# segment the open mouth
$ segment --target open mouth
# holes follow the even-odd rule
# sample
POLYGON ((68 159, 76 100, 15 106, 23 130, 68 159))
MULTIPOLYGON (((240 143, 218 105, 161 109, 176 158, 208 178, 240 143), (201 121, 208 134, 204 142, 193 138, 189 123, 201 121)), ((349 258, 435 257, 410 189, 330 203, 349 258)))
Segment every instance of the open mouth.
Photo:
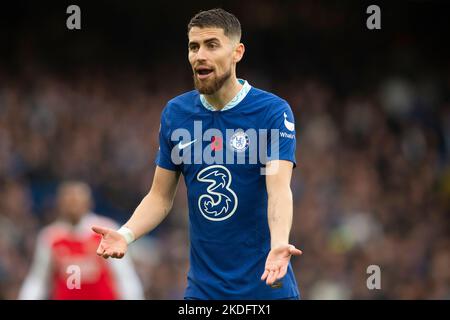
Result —
POLYGON ((205 67, 198 67, 200 68, 196 68, 195 71, 196 74, 199 79, 205 79, 211 75, 213 73, 213 69, 205 67))

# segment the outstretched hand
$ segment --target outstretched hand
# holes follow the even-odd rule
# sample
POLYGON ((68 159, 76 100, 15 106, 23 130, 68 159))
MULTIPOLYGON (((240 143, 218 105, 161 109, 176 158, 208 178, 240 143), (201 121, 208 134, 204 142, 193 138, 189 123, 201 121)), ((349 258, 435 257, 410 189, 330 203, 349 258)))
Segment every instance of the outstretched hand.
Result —
POLYGON ((266 260, 265 269, 261 279, 263 281, 265 280, 267 285, 272 285, 276 281, 282 278, 286 275, 290 259, 294 255, 298 256, 302 254, 301 250, 295 248, 295 246, 288 244, 271 249, 269 253, 266 260))
POLYGON ((125 254, 127 250, 128 245, 125 239, 121 234, 114 230, 107 228, 97 226, 93 226, 92 230, 98 234, 102 235, 102 238, 97 250, 97 255, 101 256, 106 259, 110 257, 115 258, 122 258, 125 254))

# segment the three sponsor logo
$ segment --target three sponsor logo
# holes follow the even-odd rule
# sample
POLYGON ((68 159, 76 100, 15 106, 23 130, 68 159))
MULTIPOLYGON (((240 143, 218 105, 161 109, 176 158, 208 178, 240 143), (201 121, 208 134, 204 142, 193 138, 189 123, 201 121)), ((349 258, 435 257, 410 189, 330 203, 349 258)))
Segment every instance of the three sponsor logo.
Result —
MULTIPOLYGON (((207 166, 197 173, 196 178, 204 190, 198 200, 198 208, 203 217, 211 221, 222 221, 230 218, 235 212, 238 206, 238 198, 231 186, 232 176, 229 170, 224 164, 259 164, 265 164, 269 156, 274 159, 278 158, 280 148, 280 139, 295 139, 295 124, 288 120, 288 115, 284 112, 282 129, 261 129, 257 130, 252 128, 246 130, 240 129, 226 129, 225 138, 219 129, 211 129, 203 130, 201 121, 194 121, 193 131, 183 128, 175 129, 171 135, 171 139, 174 143, 171 153, 172 162, 176 164, 198 164, 207 166), (190 133, 194 132, 194 138, 190 133)), ((262 165, 261 174, 270 174, 262 165)))

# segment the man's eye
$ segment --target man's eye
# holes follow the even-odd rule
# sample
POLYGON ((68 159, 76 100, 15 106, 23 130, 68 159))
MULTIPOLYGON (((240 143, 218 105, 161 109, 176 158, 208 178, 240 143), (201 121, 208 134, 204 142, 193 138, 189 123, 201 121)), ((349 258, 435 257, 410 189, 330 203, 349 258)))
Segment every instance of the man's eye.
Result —
POLYGON ((215 48, 219 46, 215 43, 211 43, 209 44, 208 45, 209 48, 215 48))

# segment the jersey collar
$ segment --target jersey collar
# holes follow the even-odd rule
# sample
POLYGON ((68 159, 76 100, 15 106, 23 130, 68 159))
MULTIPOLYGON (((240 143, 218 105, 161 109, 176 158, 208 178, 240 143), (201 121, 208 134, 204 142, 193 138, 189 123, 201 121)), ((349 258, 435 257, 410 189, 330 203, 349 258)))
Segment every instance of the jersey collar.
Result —
MULTIPOLYGON (((225 105, 220 111, 225 111, 231 109, 240 103, 246 96, 250 90, 251 86, 247 81, 242 79, 238 79, 238 80, 243 86, 241 89, 232 100, 225 105)), ((207 109, 211 111, 219 111, 213 107, 206 99, 202 93, 200 96, 200 100, 203 106, 207 109)))

